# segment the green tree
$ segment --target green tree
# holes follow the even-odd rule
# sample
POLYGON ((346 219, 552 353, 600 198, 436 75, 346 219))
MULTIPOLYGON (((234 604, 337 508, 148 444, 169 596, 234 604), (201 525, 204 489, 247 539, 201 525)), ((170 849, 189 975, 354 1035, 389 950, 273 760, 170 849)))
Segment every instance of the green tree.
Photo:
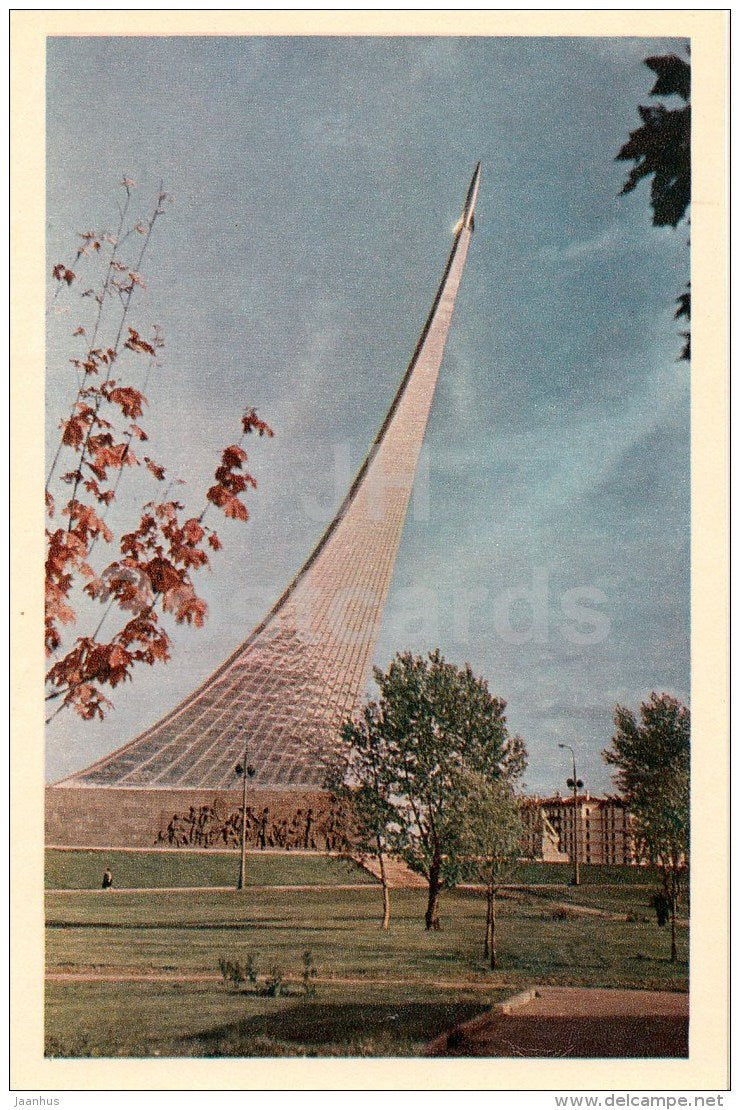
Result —
POLYGON ((377 704, 370 703, 365 707, 361 720, 346 723, 344 730, 344 738, 349 750, 348 760, 339 773, 344 777, 344 792, 351 802, 355 843, 361 852, 372 854, 378 860, 383 896, 382 929, 389 929, 391 907, 386 861, 392 836, 392 829, 396 816, 396 810, 391 800, 391 779, 387 745, 380 723, 377 704))
MULTIPOLYGON (((631 133, 617 155, 617 160, 634 162, 620 193, 632 192, 643 178, 651 178, 650 197, 654 225, 675 227, 685 218, 691 199, 691 115, 690 94, 691 72, 689 63, 675 54, 645 58, 645 64, 657 75, 650 96, 677 96, 685 102, 682 106, 670 109, 663 104, 638 106, 643 125, 631 133)), ((677 300, 676 319, 690 319, 690 282, 677 300)), ((680 358, 690 359, 690 331, 681 333, 685 341, 680 358)))
POLYGON ((458 847, 461 879, 482 884, 486 894, 486 923, 484 947, 484 958, 489 958, 491 970, 496 968, 496 897, 502 885, 509 879, 521 853, 522 824, 519 804, 511 784, 507 779, 491 780, 473 771, 461 775, 458 847))
POLYGON ((604 761, 616 768, 614 778, 634 821, 637 852, 648 862, 659 868, 671 923, 671 961, 677 958, 676 929, 677 908, 688 873, 690 841, 690 712, 681 702, 667 694, 652 693, 649 700, 641 703, 639 723, 631 710, 620 705, 615 708, 615 731, 610 748, 603 752, 604 761))
MULTIPOLYGON (((504 700, 492 696, 484 679, 476 677, 467 663, 462 669, 446 661, 437 650, 424 657, 400 652, 384 674, 378 667, 373 673, 379 688, 379 700, 370 703, 354 738, 383 752, 382 795, 376 791, 375 799, 394 812, 383 810, 388 843, 405 861, 410 868, 428 879, 428 897, 425 921, 427 929, 439 929, 439 892, 457 883, 460 867, 459 855, 461 775, 472 770, 490 781, 514 781, 526 767, 526 749, 520 737, 510 737, 506 725, 504 700), (373 736, 362 739, 363 729, 373 736)), ((372 776, 362 778, 361 785, 373 791, 372 776)))

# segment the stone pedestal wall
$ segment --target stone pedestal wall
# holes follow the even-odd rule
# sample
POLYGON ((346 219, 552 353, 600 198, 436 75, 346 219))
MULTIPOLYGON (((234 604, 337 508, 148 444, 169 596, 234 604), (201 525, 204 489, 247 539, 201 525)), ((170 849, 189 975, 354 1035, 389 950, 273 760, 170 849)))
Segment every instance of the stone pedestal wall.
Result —
MULTIPOLYGON (((46 844, 65 847, 120 847, 124 848, 183 847, 221 848, 239 846, 242 798, 241 791, 217 790, 148 790, 113 788, 55 786, 46 788, 46 844)), ((247 798, 247 838, 249 846, 255 847, 263 837, 266 847, 311 848, 318 850, 341 850, 345 846, 347 826, 346 807, 327 791, 250 789, 247 798)))

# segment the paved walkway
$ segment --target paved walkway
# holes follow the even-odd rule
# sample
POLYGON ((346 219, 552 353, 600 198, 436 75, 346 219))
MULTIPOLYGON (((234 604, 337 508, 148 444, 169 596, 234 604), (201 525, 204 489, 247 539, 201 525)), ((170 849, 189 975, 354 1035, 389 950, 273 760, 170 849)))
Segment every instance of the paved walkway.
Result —
MULTIPOLYGON (((76 853, 85 851, 101 853, 105 852, 132 853, 173 853, 181 856, 193 854, 238 856, 242 853, 240 846, 210 846, 204 847, 192 845, 183 846, 161 845, 127 847, 122 845, 84 845, 74 846, 54 844, 45 844, 45 850, 76 853)), ((277 848, 273 847, 259 848, 246 847, 247 855, 262 856, 276 855, 297 857, 314 856, 346 857, 348 853, 335 850, 277 848)))
MULTIPOLYGON (((97 894, 108 896, 119 894, 144 894, 165 893, 228 892, 237 893, 235 885, 225 886, 188 886, 123 888, 115 886, 104 890, 100 887, 72 888, 46 888, 45 894, 97 894)), ((238 891, 239 894, 254 892, 262 892, 271 890, 300 892, 316 890, 375 890, 374 884, 365 882, 353 884, 341 884, 337 883, 327 884, 248 884, 245 891, 238 891)))
POLYGON ((555 1058, 583 1057, 636 1058, 685 1057, 688 1052, 689 999, 686 993, 564 987, 539 987, 520 995, 472 1021, 456 1027, 429 1045, 426 1055, 468 1057, 532 1057, 555 1058))

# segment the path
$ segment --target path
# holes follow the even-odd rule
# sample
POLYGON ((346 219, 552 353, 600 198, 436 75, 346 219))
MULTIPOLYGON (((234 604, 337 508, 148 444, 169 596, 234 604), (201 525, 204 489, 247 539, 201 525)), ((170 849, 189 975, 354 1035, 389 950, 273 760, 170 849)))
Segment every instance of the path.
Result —
MULTIPOLYGON (((72 888, 46 888, 45 893, 58 895, 69 894, 97 894, 107 896, 119 894, 138 894, 169 893, 228 892, 237 893, 235 884, 225 886, 201 886, 141 887, 135 888, 112 887, 104 890, 100 887, 72 888)), ((337 883, 325 884, 248 884, 246 888, 247 895, 251 892, 262 892, 271 890, 301 892, 316 890, 375 890, 374 884, 364 882, 353 884, 341 884, 337 883)), ((246 891, 237 891, 242 896, 246 891)))
POLYGON ((583 1057, 684 1057, 688 1055, 689 995, 670 992, 568 987, 538 987, 516 997, 473 1020, 456 1027, 434 1041, 427 1047, 427 1055, 470 1057, 533 1057, 556 1058, 583 1057))
MULTIPOLYGON (((204 847, 192 845, 182 846, 166 845, 136 846, 128 847, 120 845, 74 845, 46 844, 44 850, 77 853, 81 852, 112 853, 172 853, 180 856, 194 854, 239 856, 241 852, 240 846, 210 846, 204 847)), ((276 855, 297 857, 312 856, 346 857, 348 853, 335 850, 275 848, 275 847, 258 848, 246 847, 247 855, 260 856, 276 855)))
MULTIPOLYGON (((211 972, 169 973, 119 968, 111 971, 90 968, 71 971, 51 970, 45 973, 46 982, 151 982, 192 983, 221 982, 223 978, 220 973, 211 972)), ((422 986, 460 990, 477 990, 494 991, 514 989, 515 984, 509 982, 482 980, 456 980, 350 977, 319 977, 314 982, 328 985, 355 986, 422 986)), ((301 978, 286 976, 285 981, 295 983, 303 982, 301 978)))

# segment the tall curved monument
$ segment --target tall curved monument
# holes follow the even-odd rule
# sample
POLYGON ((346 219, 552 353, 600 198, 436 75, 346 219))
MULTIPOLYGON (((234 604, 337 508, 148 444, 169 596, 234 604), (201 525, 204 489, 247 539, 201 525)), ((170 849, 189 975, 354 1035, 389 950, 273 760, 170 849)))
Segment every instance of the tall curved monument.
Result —
POLYGON ((117 750, 47 789, 47 841, 53 843, 152 843, 152 833, 161 835, 169 811, 217 801, 236 804, 240 783, 236 768, 246 748, 255 771, 249 793, 280 808, 301 798, 303 807, 318 806, 327 759, 340 745, 342 723, 359 708, 371 665, 452 316, 471 237, 480 178, 480 163, 473 175, 439 287, 410 362, 377 435, 338 512, 310 556, 269 613, 241 645, 204 683, 158 722, 117 750))

